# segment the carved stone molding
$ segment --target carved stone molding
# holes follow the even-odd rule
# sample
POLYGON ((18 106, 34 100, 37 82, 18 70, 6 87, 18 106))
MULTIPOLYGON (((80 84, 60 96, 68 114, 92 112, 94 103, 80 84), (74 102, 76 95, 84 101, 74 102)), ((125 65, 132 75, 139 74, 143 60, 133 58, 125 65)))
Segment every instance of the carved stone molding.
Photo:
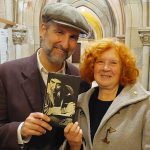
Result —
POLYGON ((138 32, 139 32, 139 35, 142 42, 144 46, 150 46, 150 27, 146 27, 148 28, 140 28, 138 32))
POLYGON ((117 42, 118 41, 124 43, 125 43, 125 35, 116 35, 117 42))
POLYGON ((12 30, 12 37, 14 45, 18 44, 21 45, 24 41, 26 36, 27 30, 26 26, 21 25, 17 25, 13 27, 12 30))

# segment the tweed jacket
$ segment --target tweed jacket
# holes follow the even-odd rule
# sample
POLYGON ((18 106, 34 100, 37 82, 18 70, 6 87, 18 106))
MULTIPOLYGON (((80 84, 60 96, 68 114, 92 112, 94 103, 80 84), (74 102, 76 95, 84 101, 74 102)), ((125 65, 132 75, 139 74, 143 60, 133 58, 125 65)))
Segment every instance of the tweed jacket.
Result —
MULTIPOLYGON (((24 121, 28 117, 30 113, 35 112, 41 112, 42 110, 43 101, 45 89, 45 86, 40 74, 39 70, 37 66, 37 55, 35 52, 32 56, 4 63, 0 65, 0 150, 19 150, 20 148, 18 144, 17 137, 17 129, 20 123, 24 121)), ((42 136, 38 137, 32 137, 29 143, 25 145, 25 149, 36 150, 55 150, 60 146, 64 139, 63 133, 63 129, 53 128, 53 130, 42 136)), ((79 76, 79 72, 77 68, 70 64, 66 62, 66 74, 70 74, 79 76)), ((91 87, 85 82, 81 82, 81 86, 80 91, 81 92, 85 91, 91 87)))
POLYGON ((78 116, 78 120, 81 128, 82 128, 85 142, 85 149, 88 150, 150 150, 150 92, 144 90, 142 86, 138 83, 137 84, 130 86, 125 87, 112 103, 104 116, 96 132, 93 140, 93 144, 92 144, 90 136, 90 125, 89 110, 88 105, 90 97, 94 90, 94 88, 91 89, 86 92, 81 94, 79 97, 79 101, 78 105, 80 109, 78 116))

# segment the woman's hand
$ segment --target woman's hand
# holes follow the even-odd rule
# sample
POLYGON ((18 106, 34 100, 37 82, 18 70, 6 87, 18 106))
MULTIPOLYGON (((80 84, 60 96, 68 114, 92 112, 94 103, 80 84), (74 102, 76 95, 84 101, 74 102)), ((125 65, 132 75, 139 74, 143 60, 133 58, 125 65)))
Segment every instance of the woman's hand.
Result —
POLYGON ((78 124, 78 122, 73 123, 75 124, 71 123, 70 123, 65 127, 64 131, 64 135, 66 138, 70 146, 70 149, 73 150, 80 150, 80 149, 82 142, 82 128, 81 130, 78 124))

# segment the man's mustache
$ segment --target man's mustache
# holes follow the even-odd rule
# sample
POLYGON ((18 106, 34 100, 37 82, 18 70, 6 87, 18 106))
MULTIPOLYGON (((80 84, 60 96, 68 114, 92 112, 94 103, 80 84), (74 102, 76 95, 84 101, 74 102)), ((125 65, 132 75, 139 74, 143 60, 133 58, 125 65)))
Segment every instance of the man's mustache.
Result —
POLYGON ((64 46, 60 45, 54 45, 54 49, 55 48, 62 50, 65 54, 66 53, 68 52, 68 48, 66 49, 62 47, 64 46))

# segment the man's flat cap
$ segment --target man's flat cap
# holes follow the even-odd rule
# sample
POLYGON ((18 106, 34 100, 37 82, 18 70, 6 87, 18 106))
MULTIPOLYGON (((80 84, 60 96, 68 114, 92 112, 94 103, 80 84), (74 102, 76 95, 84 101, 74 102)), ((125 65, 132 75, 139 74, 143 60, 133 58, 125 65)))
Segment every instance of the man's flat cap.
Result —
POLYGON ((80 14, 76 8, 66 3, 54 3, 50 4, 47 4, 44 8, 42 12, 42 21, 46 23, 51 20, 57 23, 71 27, 77 29, 82 33, 87 34, 89 34, 90 30, 89 24, 87 22, 83 15, 80 14))

